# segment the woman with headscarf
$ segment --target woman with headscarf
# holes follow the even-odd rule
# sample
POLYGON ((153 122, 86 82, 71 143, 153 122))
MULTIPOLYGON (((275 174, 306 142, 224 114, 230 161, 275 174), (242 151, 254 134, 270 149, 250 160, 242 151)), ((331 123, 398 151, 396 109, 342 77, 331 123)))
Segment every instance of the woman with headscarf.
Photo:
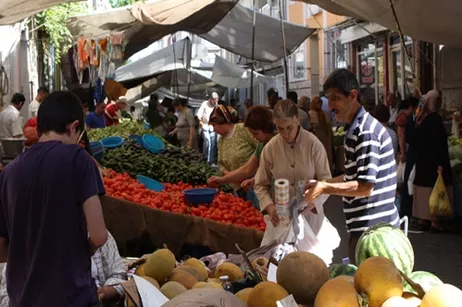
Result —
POLYGON ((321 142, 326 150, 327 155, 331 168, 333 165, 333 136, 332 125, 329 117, 326 112, 322 110, 323 102, 319 96, 312 97, 309 115, 311 122, 313 132, 316 136, 321 142))
POLYGON ((441 217, 431 215, 429 211, 429 199, 438 176, 441 173, 443 178, 451 205, 453 197, 452 188, 453 181, 448 150, 447 135, 442 118, 438 112, 441 103, 439 91, 433 90, 425 95, 423 108, 416 121, 415 140, 415 164, 416 170, 414 182, 413 216, 419 220, 420 229, 429 229, 434 232, 440 232, 444 230, 441 217))
MULTIPOLYGON (((237 113, 232 111, 226 105, 217 105, 213 110, 210 116, 209 124, 213 126, 215 132, 221 136, 218 142, 218 166, 221 173, 224 176, 238 169, 247 163, 254 153, 257 146, 256 142, 248 130, 243 123, 237 123, 239 120, 237 113)), ((241 189, 240 182, 235 182, 232 185, 240 197, 245 198, 247 193, 241 189)))

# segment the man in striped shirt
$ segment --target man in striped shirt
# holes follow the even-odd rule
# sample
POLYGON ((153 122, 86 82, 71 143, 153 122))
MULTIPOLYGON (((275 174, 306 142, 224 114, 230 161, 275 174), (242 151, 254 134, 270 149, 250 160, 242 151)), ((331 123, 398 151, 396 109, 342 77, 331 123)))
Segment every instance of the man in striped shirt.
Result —
POLYGON ((385 128, 363 108, 359 101, 359 84, 354 74, 346 69, 340 69, 333 72, 327 79, 323 88, 328 99, 329 109, 334 112, 338 121, 348 124, 344 142, 345 152, 345 174, 324 182, 307 183, 306 188, 305 200, 309 204, 317 197, 322 194, 343 195, 344 211, 347 228, 350 236, 349 243, 349 255, 351 263, 355 263, 355 248, 361 234, 369 227, 381 222, 389 223, 395 226, 399 226, 399 216, 395 206, 396 176, 396 161, 391 139, 385 128))

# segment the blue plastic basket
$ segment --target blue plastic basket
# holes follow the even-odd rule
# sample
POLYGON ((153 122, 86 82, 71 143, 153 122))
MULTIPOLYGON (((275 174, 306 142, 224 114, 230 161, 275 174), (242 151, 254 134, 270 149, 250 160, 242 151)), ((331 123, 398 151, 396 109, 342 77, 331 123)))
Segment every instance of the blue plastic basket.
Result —
POLYGON ((143 145, 144 143, 141 136, 133 134, 129 136, 129 139, 136 141, 138 144, 143 145))
POLYGON ((151 178, 145 176, 139 175, 136 176, 136 177, 139 183, 145 185, 147 189, 154 190, 152 191, 160 192, 165 189, 165 186, 161 183, 151 178))
POLYGON ((153 135, 149 134, 146 134, 142 136, 143 146, 148 150, 153 153, 157 153, 161 152, 165 149, 165 145, 161 139, 153 135))
POLYGON ((102 158, 104 153, 104 147, 102 142, 100 141, 90 142, 90 148, 92 152, 93 157, 99 162, 101 163, 102 158))
POLYGON ((207 188, 194 188, 192 189, 188 189, 183 192, 185 196, 187 202, 193 204, 202 204, 214 202, 213 201, 217 193, 217 189, 207 188))
POLYGON ((105 148, 110 149, 121 147, 124 142, 124 140, 122 137, 116 136, 111 136, 113 137, 108 137, 101 140, 102 143, 105 148))

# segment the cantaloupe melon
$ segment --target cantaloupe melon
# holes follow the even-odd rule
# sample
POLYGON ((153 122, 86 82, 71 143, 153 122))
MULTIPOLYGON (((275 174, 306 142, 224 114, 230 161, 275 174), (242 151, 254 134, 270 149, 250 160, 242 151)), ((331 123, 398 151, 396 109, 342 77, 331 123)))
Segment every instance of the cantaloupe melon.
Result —
POLYGON ((207 280, 207 278, 204 278, 204 276, 201 271, 192 266, 188 265, 182 265, 175 268, 178 270, 183 270, 187 272, 193 276, 196 280, 202 282, 207 280))
POLYGON ((213 282, 198 282, 191 288, 194 289, 211 288, 219 289, 223 289, 221 285, 217 283, 213 282))
POLYGON ((284 288, 277 284, 272 282, 261 282, 250 292, 247 303, 247 307, 276 307, 276 302, 290 295, 284 288))
POLYGON ((192 288, 198 281, 192 275, 185 271, 177 268, 171 274, 168 278, 168 281, 175 281, 183 285, 188 290, 192 288))
POLYGON ((181 284, 177 282, 173 281, 169 281, 162 286, 160 290, 168 299, 172 299, 177 296, 187 291, 187 289, 181 284))
POLYGON ((462 291, 459 289, 449 284, 444 284, 442 285, 436 286, 431 289, 425 295, 422 300, 420 307, 457 307, 462 305, 462 291))
POLYGON ((145 273, 145 263, 142 264, 138 266, 137 267, 134 273, 135 275, 139 276, 143 276, 147 275, 145 273))
POLYGON ((235 294, 237 297, 245 302, 248 302, 249 296, 253 288, 246 288, 241 290, 235 294))
POLYGON ((398 269, 395 266, 388 258, 379 256, 377 257, 372 257, 367 259, 359 266, 354 278, 356 290, 360 293, 364 293, 368 296, 369 302, 369 307, 380 307, 390 298, 396 296, 402 297, 403 291, 403 280, 398 269))
POLYGON ((222 276, 228 276, 230 281, 239 281, 243 279, 244 279, 244 274, 242 270, 237 266, 234 264, 225 262, 218 266, 215 272, 216 279, 222 276))
POLYGON ((201 280, 206 281, 208 278, 208 272, 206 267, 204 263, 201 261, 195 258, 191 258, 184 262, 184 265, 188 265, 193 267, 200 271, 202 275, 201 280))
POLYGON ((381 307, 411 307, 410 303, 404 298, 400 296, 396 296, 390 298, 383 303, 381 307))
POLYGON ((349 276, 340 276, 329 280, 322 286, 318 292, 315 300, 314 307, 360 307, 358 300, 358 295, 354 286, 354 278, 349 276))
POLYGON ((158 289, 160 289, 159 283, 153 278, 151 277, 146 276, 142 276, 142 278, 146 280, 152 284, 152 285, 158 289))
POLYGON ((147 258, 144 268, 145 275, 153 278, 157 280, 161 285, 167 279, 172 272, 175 267, 176 263, 175 257, 172 252, 167 249, 160 249, 155 252, 147 258))
POLYGON ((292 295, 293 295, 297 303, 306 305, 314 303, 317 294, 322 285, 328 280, 329 276, 328 269, 324 261, 314 254, 306 252, 299 251, 291 253, 282 259, 278 267, 277 274, 277 282, 292 295))

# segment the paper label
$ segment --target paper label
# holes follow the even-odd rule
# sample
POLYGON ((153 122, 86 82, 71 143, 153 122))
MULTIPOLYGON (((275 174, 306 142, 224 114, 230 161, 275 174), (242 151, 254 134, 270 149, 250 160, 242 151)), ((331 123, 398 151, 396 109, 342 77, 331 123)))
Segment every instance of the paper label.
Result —
POLYGON ((144 279, 135 275, 132 277, 134 278, 141 301, 143 307, 160 307, 169 301, 167 297, 166 297, 155 287, 151 283, 144 279))
POLYGON ((271 282, 273 282, 277 283, 277 266, 273 265, 275 264, 270 263, 268 270, 267 280, 271 282))
POLYGON ((293 296, 294 295, 289 295, 289 296, 279 301, 277 301, 277 307, 299 307, 299 306, 296 302, 293 296))

